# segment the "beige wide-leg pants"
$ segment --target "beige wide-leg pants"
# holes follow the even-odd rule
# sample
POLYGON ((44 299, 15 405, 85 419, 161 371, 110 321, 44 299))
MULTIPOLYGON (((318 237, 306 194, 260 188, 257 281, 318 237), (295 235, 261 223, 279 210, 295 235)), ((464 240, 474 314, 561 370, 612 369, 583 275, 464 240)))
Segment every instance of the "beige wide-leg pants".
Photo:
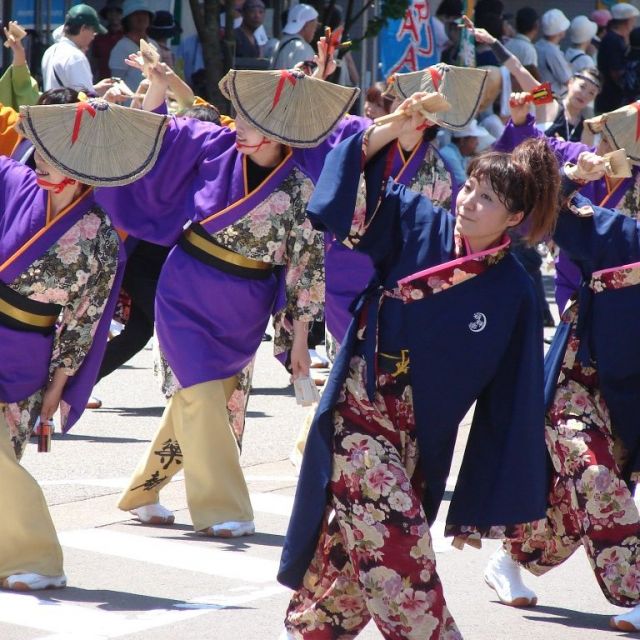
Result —
POLYGON ((58 576, 63 574, 63 554, 42 490, 34 478, 18 463, 9 433, 3 410, 0 410, 0 512, 2 519, 0 526, 0 580, 15 574, 26 573, 36 573, 47 576, 58 576))
POLYGON ((180 469, 184 469, 188 508, 196 531, 206 529, 212 525, 230 521, 252 521, 254 517, 247 486, 241 468, 237 442, 229 423, 227 403, 236 386, 236 376, 222 380, 210 381, 179 390, 169 399, 158 430, 150 447, 135 471, 118 504, 119 509, 128 510, 158 502, 160 491, 180 469))

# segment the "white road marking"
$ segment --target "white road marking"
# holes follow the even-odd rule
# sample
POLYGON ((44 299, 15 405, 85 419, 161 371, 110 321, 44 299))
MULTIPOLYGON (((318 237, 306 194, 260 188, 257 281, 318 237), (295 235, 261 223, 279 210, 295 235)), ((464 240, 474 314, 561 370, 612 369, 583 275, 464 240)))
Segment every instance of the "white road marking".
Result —
POLYGON ((36 595, 6 593, 0 593, 0 624, 11 624, 41 630, 48 633, 44 636, 39 636, 34 640, 108 640, 151 629, 183 622, 217 610, 243 605, 288 591, 287 589, 278 585, 257 588, 249 586, 231 589, 228 593, 203 596, 177 604, 172 608, 138 612, 117 613, 64 602, 64 592, 49 592, 47 598, 56 598, 55 603, 48 599, 42 600, 36 595))
POLYGON ((154 564, 192 571, 254 583, 273 583, 277 572, 278 562, 253 557, 241 552, 221 551, 198 544, 189 545, 184 542, 151 538, 139 535, 101 529, 84 530, 61 532, 59 536, 62 546, 154 564))

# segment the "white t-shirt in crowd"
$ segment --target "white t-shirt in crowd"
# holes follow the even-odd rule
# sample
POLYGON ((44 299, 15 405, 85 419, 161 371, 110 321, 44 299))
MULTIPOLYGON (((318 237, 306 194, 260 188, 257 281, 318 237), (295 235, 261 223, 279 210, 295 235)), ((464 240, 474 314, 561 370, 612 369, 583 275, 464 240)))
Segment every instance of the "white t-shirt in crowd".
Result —
POLYGON ((77 90, 93 90, 93 79, 89 61, 80 48, 71 40, 64 36, 59 41, 52 45, 45 51, 42 61, 43 89, 46 91, 63 87, 68 87, 77 90))

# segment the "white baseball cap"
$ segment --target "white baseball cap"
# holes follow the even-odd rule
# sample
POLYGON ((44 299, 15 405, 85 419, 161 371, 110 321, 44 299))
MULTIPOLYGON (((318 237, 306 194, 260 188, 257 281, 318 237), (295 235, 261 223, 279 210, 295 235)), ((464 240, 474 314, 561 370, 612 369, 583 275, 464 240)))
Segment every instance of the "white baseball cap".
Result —
POLYGON ((569 34, 570 39, 573 44, 582 44, 586 42, 590 42, 597 32, 598 26, 595 22, 591 21, 586 15, 580 15, 573 18, 570 23, 569 34))
POLYGON ((475 118, 470 121, 468 126, 463 129, 457 130, 453 130, 451 133, 453 138, 476 137, 483 137, 491 135, 484 127, 479 125, 475 118))
POLYGON ((553 36, 561 33, 567 31, 571 23, 562 11, 554 8, 545 12, 542 16, 541 21, 541 26, 544 36, 553 36))
POLYGON ((610 11, 613 19, 623 20, 636 17, 640 15, 640 11, 634 6, 628 3, 618 3, 611 6, 610 11))
POLYGON ((299 33, 306 23, 317 18, 318 18, 318 12, 312 6, 305 4, 297 4, 289 9, 287 22, 282 32, 289 35, 293 35, 299 33))

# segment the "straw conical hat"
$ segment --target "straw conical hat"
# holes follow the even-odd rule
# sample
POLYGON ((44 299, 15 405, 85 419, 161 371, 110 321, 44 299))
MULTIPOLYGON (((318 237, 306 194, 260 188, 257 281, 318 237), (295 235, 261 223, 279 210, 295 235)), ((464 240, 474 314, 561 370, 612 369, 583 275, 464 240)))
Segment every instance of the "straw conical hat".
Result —
POLYGON ((635 102, 614 111, 604 114, 593 119, 591 127, 593 131, 600 131, 604 139, 615 149, 626 149, 627 155, 633 165, 640 165, 640 102, 635 102))
POLYGON ((267 137, 293 147, 312 147, 322 142, 349 110, 359 93, 358 89, 341 86, 308 76, 294 69, 274 71, 230 70, 219 84, 221 91, 232 103, 238 114, 267 137))
POLYGON ((20 132, 31 141, 45 160, 65 175, 86 184, 97 186, 116 186, 130 183, 146 174, 153 167, 159 152, 166 127, 167 117, 152 113, 111 104, 101 99, 91 99, 85 102, 63 105, 22 106, 20 110, 21 117, 18 127, 20 132))
POLYGON ((477 112, 484 90, 487 74, 487 70, 474 68, 457 67, 441 63, 421 71, 395 74, 393 78, 392 90, 397 98, 406 99, 416 92, 440 92, 452 106, 450 110, 440 114, 433 114, 432 120, 443 127, 451 129, 462 129, 467 127, 477 112))

